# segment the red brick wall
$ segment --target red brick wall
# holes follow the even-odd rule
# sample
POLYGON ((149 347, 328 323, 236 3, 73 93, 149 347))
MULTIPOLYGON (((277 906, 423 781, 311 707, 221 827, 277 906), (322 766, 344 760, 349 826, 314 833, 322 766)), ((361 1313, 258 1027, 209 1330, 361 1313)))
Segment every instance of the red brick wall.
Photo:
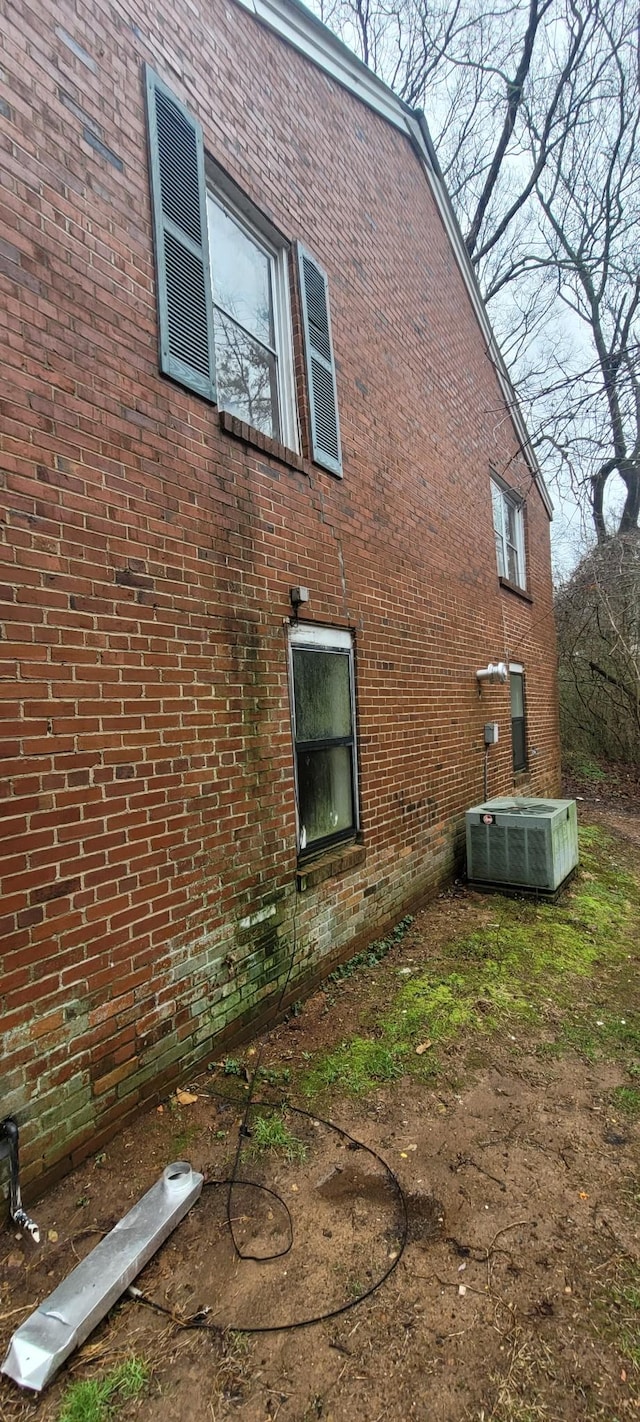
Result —
POLYGON ((508 656, 526 666, 531 791, 555 793, 559 770, 548 519, 518 447, 507 410, 424 175, 407 139, 228 0, 119 5, 13 2, 2 36, 0 103, 3 172, 0 317, 5 366, 0 408, 3 515, 1 630, 3 877, 0 1005, 3 1031, 2 1102, 22 1123, 27 1179, 65 1167, 174 1075, 214 1048, 216 1035, 266 1002, 296 940, 301 974, 401 912, 451 870, 464 808, 482 797, 483 723, 497 718, 502 738, 490 757, 490 794, 512 788, 508 688, 476 689, 475 668, 508 656), (222 431, 215 408, 159 376, 141 64, 147 59, 203 123, 206 148, 289 239, 301 239, 328 271, 344 460, 343 482, 305 461, 298 470, 222 431), (355 628, 364 864, 297 892, 293 774, 285 647, 291 584, 309 585, 311 619, 355 628), (498 587, 488 486, 490 464, 526 493, 530 605, 498 587), (264 911, 269 915, 252 928, 240 922, 264 911))

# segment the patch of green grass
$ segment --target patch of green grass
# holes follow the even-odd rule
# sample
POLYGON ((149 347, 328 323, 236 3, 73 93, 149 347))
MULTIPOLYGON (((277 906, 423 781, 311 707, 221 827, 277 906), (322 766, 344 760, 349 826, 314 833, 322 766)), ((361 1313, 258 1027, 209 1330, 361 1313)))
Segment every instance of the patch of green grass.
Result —
POLYGON ((252 1350, 252 1342, 251 1335, 240 1331, 233 1331, 226 1335, 224 1344, 226 1356, 239 1360, 246 1358, 252 1350))
POLYGON ((584 779, 594 782, 601 782, 607 778, 606 772, 594 761, 586 759, 581 759, 575 766, 576 773, 584 779))
POLYGON ((631 1366, 636 1372, 640 1372, 640 1271, 637 1265, 629 1263, 622 1277, 610 1282, 597 1303, 601 1318, 599 1330, 613 1345, 626 1364, 631 1366))
POLYGON ((291 1068, 264 1067, 260 1067, 257 1073, 258 1079, 268 1085, 274 1087, 285 1086, 290 1084, 291 1080, 291 1068))
POLYGON ((429 1078, 438 1073, 438 1058, 432 1050, 418 1056, 415 1047, 428 1039, 435 1048, 456 1038, 492 1033, 508 1021, 539 1022, 549 1004, 563 1016, 554 1042, 544 1044, 540 1050, 551 1056, 573 1048, 592 1060, 599 1054, 622 1057, 640 1055, 640 1016, 630 1010, 624 1018, 608 1008, 587 1010, 588 985, 598 973, 605 976, 626 966, 640 917, 640 883, 616 861, 612 837, 597 826, 581 831, 581 873, 558 905, 495 896, 491 922, 472 933, 448 943, 437 962, 405 981, 387 1009, 375 1014, 375 1038, 358 1035, 319 1058, 303 1078, 302 1086, 308 1096, 336 1087, 350 1094, 363 1094, 379 1083, 392 1081, 407 1071, 429 1078))
POLYGON ((176 1133, 172 1137, 172 1152, 175 1159, 181 1158, 184 1155, 192 1141, 198 1133, 198 1128, 194 1126, 188 1127, 176 1133))
POLYGON ((355 1095, 363 1093, 376 1083, 393 1081, 404 1073, 403 1053, 397 1044, 388 1046, 379 1041, 358 1036, 323 1056, 316 1066, 306 1073, 303 1084, 306 1094, 312 1095, 338 1084, 344 1090, 355 1095))
POLYGON ((597 825, 581 825, 578 830, 580 849, 583 855, 585 848, 598 847, 607 847, 611 842, 611 834, 601 826, 597 825))
MULTIPOLYGON (((556 1038, 553 1042, 543 1043, 537 1049, 539 1055, 558 1058, 572 1050, 589 1062, 595 1062, 600 1058, 612 1059, 627 1058, 629 1054, 640 1053, 640 1014, 630 1010, 625 1018, 607 1008, 599 1009, 594 1005, 589 1009, 581 1006, 577 1009, 567 1008, 567 1017, 557 1030, 556 1038)), ((633 1075, 634 1065, 632 1060, 628 1066, 629 1073, 633 1075)))
POLYGON ((625 1114, 632 1116, 640 1115, 640 1089, 628 1086, 620 1086, 612 1091, 612 1102, 617 1109, 625 1114))
POLYGON ((68 1388, 63 1396, 57 1422, 107 1422, 124 1403, 140 1396, 146 1389, 150 1375, 148 1366, 139 1358, 131 1357, 101 1378, 75 1382, 68 1388))
POLYGON ((251 1137, 254 1154, 267 1151, 282 1152, 288 1161, 303 1161, 306 1157, 307 1151, 303 1141, 293 1135, 286 1122, 284 1114, 275 1111, 265 1115, 257 1115, 251 1125, 251 1137))
POLYGON ((640 1327, 640 1274, 639 1272, 637 1283, 630 1283, 619 1286, 614 1286, 612 1293, 615 1302, 621 1307, 628 1307, 633 1313, 637 1315, 637 1322, 640 1327))

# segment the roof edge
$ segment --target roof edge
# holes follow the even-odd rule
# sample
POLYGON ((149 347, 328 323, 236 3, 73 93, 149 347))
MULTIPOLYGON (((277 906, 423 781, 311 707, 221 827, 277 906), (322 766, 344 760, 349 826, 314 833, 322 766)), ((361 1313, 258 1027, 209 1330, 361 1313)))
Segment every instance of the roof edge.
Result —
POLYGON ((553 503, 537 459, 509 372, 493 330, 479 286, 477 276, 466 247, 437 158, 424 113, 418 110, 408 110, 406 116, 409 133, 422 160, 426 175, 449 239, 481 330, 486 342, 487 354, 494 368, 523 454, 532 472, 545 509, 550 519, 553 517, 553 503))
POLYGON ((424 113, 407 105, 315 15, 299 0, 235 0, 258 20, 408 137, 423 167, 486 345, 487 354, 495 370, 521 450, 531 470, 548 517, 553 517, 553 505, 528 432, 507 367, 495 336, 469 255, 446 186, 424 113))
POLYGON ((406 107, 393 91, 316 16, 299 0, 235 0, 239 4, 327 73, 400 130, 406 129, 406 107))

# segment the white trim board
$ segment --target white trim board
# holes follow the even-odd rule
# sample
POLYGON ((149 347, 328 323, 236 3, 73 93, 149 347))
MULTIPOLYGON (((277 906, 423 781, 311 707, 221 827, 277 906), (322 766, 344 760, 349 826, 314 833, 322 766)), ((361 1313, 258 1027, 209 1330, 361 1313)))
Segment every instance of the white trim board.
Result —
POLYGON ((291 625, 289 635, 291 645, 298 647, 315 647, 320 649, 333 650, 351 651, 353 646, 353 636, 351 630, 329 627, 324 625, 312 623, 298 623, 291 625))
POLYGON ((377 76, 304 5, 295 0, 236 0, 259 20, 342 85, 400 129, 406 128, 402 103, 389 87, 377 76))
POLYGON ((553 505, 519 407, 506 365, 492 329, 476 278, 439 166, 424 114, 409 107, 380 79, 299 0, 235 0, 242 7, 360 100, 405 134, 418 154, 452 248, 499 383, 523 454, 533 474, 541 499, 549 517, 553 515, 553 505))

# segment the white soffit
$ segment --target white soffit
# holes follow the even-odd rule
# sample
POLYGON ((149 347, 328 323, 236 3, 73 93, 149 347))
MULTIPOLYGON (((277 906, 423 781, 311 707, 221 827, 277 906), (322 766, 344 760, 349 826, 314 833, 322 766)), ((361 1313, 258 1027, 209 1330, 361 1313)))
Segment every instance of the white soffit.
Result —
POLYGON ((486 344, 488 357, 494 367, 523 453, 534 475, 541 499, 550 518, 553 512, 553 505, 528 434, 504 360, 493 332, 470 259, 441 174, 424 114, 409 107, 381 80, 299 0, 235 0, 240 5, 350 92, 406 135, 418 153, 486 344))

